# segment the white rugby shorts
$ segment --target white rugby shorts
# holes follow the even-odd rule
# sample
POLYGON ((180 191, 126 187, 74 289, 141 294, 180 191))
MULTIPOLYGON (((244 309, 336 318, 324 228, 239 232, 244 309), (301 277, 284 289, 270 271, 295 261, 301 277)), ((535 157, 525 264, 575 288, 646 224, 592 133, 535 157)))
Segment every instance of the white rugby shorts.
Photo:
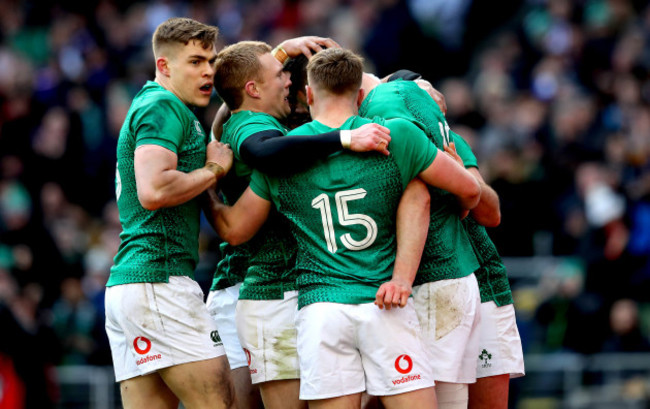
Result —
POLYGON ((223 356, 225 351, 216 326, 205 305, 202 290, 196 281, 186 276, 171 276, 168 283, 136 283, 119 285, 108 287, 105 294, 106 322, 105 326, 111 348, 116 382, 151 373, 163 368, 223 356))
POLYGON ((356 305, 324 302, 307 305, 298 311, 298 347, 301 373, 300 400, 325 399, 367 391, 372 396, 389 396, 434 386, 433 376, 428 358, 419 336, 420 328, 412 300, 408 299, 407 307, 380 310, 374 303, 356 305))
POLYGON ((298 298, 298 291, 286 291, 282 300, 239 300, 236 309, 236 318, 237 330, 241 344, 247 357, 251 378, 253 384, 275 380, 300 379, 296 341, 297 334, 296 327, 296 318, 298 298))
POLYGON ((477 377, 480 378, 498 375, 509 374, 511 378, 521 377, 525 375, 522 345, 516 322, 514 305, 510 304, 499 307, 492 301, 481 304, 481 312, 482 316, 480 326, 479 354, 477 364, 477 377))
POLYGON ((476 359, 478 355, 480 331, 479 325, 481 317, 480 312, 480 296, 478 283, 473 273, 463 278, 441 280, 427 283, 414 287, 413 292, 415 306, 422 329, 422 337, 427 350, 430 354, 435 380, 452 383, 472 383, 476 381, 476 359))
POLYGON ((236 306, 238 301, 241 282, 236 285, 219 290, 211 291, 208 296, 206 303, 209 312, 215 322, 225 349, 231 371, 232 370, 248 366, 247 357, 240 342, 237 332, 236 321, 236 306))

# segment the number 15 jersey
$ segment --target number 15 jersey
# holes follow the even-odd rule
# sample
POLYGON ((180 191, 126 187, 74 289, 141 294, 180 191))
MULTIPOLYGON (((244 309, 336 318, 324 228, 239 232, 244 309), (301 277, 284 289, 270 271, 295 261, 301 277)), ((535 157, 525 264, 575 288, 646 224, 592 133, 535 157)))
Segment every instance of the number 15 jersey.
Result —
MULTIPOLYGON (((409 181, 431 165, 438 151, 418 127, 403 119, 385 120, 376 117, 374 121, 387 127, 391 130, 390 155, 386 156, 375 152, 361 153, 342 151, 330 155, 327 159, 315 163, 310 169, 289 177, 278 178, 270 177, 255 171, 251 179, 251 188, 259 196, 272 202, 280 213, 287 217, 298 244, 296 268, 298 272, 299 308, 315 302, 330 302, 354 304, 373 302, 378 286, 391 279, 396 250, 395 226, 397 209, 401 195, 409 181)), ((353 115, 339 128, 333 129, 315 120, 294 130, 289 134, 313 135, 336 130, 355 129, 372 121, 353 115)))

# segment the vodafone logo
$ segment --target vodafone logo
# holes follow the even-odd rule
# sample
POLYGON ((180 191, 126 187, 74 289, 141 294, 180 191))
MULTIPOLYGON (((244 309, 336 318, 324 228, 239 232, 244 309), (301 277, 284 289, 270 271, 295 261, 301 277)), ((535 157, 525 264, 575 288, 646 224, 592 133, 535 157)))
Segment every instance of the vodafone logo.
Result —
POLYGON ((398 372, 402 374, 406 374, 410 372, 411 371, 413 367, 413 363, 411 357, 408 355, 405 354, 398 356, 396 360, 395 361, 395 368, 398 372), (404 364, 403 362, 405 362, 405 366, 404 364))
POLYGON ((243 348, 244 351, 246 355, 247 359, 248 366, 252 365, 251 364, 251 354, 249 350, 245 348, 243 348))
POLYGON ((151 342, 148 338, 140 336, 141 337, 136 337, 133 342, 133 345, 135 350, 138 354, 143 355, 149 352, 151 348, 151 342))

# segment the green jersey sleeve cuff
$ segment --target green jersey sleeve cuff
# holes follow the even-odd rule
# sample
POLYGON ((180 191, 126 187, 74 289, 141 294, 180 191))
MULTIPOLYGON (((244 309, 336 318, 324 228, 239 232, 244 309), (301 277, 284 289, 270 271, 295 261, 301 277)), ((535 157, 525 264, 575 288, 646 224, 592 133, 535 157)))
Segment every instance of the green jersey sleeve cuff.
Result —
POLYGON ((177 154, 178 153, 177 148, 175 144, 168 140, 156 138, 139 138, 136 143, 136 148, 140 146, 147 145, 155 145, 163 147, 177 154))
POLYGON ((268 182, 267 178, 263 174, 258 171, 254 170, 252 174, 249 186, 254 193, 260 197, 266 200, 271 201, 271 196, 268 182))

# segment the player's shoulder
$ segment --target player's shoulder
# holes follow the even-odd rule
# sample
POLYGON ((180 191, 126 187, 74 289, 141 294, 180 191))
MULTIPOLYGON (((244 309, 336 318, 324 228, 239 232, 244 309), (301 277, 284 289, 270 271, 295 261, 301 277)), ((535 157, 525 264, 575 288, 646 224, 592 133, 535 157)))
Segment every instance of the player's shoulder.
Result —
POLYGON ((237 123, 239 127, 262 125, 268 126, 271 128, 275 128, 282 129, 283 127, 277 119, 270 115, 266 113, 249 111, 241 111, 233 114, 229 121, 232 122, 237 123))
POLYGON ((393 131, 402 132, 417 132, 419 133, 423 131, 412 122, 406 119, 400 118, 394 118, 385 120, 385 126, 391 129, 391 135, 393 131))
POLYGON ((290 131, 289 131, 288 135, 300 135, 304 134, 312 129, 310 125, 310 123, 306 123, 295 128, 290 131))
POLYGON ((385 126, 386 120, 384 117, 378 116, 368 117, 357 116, 349 118, 350 123, 352 127, 357 128, 369 123, 375 123, 380 125, 385 126))
POLYGON ((310 121, 293 129, 288 132, 288 135, 313 135, 324 132, 326 131, 326 127, 316 121, 310 121))
POLYGON ((249 111, 241 111, 232 115, 224 125, 224 132, 249 136, 260 131, 269 130, 277 130, 286 135, 286 128, 284 128, 282 124, 269 114, 249 111))
POLYGON ((187 111, 182 102, 174 94, 157 84, 149 81, 135 97, 130 107, 131 117, 135 122, 149 118, 154 121, 158 122, 163 118, 180 118, 184 117, 187 111))
POLYGON ((266 120, 268 115, 268 114, 261 113, 245 110, 241 111, 232 112, 226 123, 244 123, 248 122, 266 120))
POLYGON ((141 90, 138 96, 149 101, 155 100, 156 104, 173 105, 183 105, 182 101, 173 93, 156 83, 151 81, 149 81, 141 90))

